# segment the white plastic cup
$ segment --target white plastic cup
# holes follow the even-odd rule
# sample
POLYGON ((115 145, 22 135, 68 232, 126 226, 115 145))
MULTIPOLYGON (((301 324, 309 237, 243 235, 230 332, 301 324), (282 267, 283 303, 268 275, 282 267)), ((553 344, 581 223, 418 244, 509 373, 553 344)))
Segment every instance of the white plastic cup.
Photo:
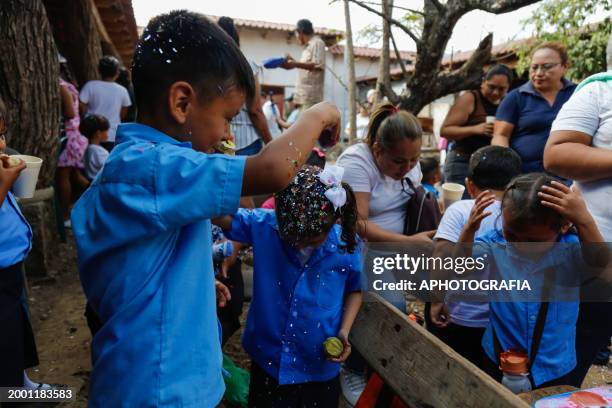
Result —
POLYGON ((495 121, 495 116, 486 116, 486 123, 489 124, 493 124, 495 121))
POLYGON ((13 193, 20 198, 33 198, 39 174, 43 161, 43 160, 37 157, 25 155, 12 155, 12 157, 25 161, 26 167, 20 174, 13 186, 13 193))
POLYGON ((442 195, 445 209, 455 202, 461 200, 465 189, 463 185, 455 183, 444 183, 442 186, 442 195))

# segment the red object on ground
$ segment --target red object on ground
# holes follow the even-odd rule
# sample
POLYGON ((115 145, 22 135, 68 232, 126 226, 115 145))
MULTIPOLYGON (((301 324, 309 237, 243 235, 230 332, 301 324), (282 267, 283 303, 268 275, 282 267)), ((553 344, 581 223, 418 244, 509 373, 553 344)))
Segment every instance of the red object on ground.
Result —
MULTIPOLYGON (((376 407, 377 401, 384 384, 384 382, 380 376, 375 372, 368 381, 364 390, 354 408, 372 408, 376 407)), ((389 408, 409 408, 398 396, 394 396, 389 408)))

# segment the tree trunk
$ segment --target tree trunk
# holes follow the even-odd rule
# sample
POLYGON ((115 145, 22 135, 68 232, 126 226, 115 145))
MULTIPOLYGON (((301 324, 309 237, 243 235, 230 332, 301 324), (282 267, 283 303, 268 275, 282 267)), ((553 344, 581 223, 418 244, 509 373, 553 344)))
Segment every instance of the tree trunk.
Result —
MULTIPOLYGON (((379 70, 376 88, 375 102, 381 101, 384 94, 394 102, 392 92, 390 77, 390 48, 391 26, 388 19, 383 18, 382 40, 381 59, 379 63, 379 70)), ((393 0, 382 0, 382 14, 392 19, 392 10, 393 0)))
POLYGON ((349 114, 349 125, 350 123, 349 143, 352 143, 356 138, 356 92, 355 69, 354 54, 351 23, 349 1, 348 0, 344 0, 345 23, 346 27, 346 51, 345 55, 347 59, 348 75, 348 92, 349 114))
POLYGON ((38 183, 39 188, 50 186, 53 182, 56 164, 56 154, 60 121, 59 74, 57 51, 45 10, 41 0, 1 0, 0 5, 0 79, 0 95, 7 106, 9 134, 7 140, 8 145, 22 153, 39 157, 44 160, 38 183))
POLYGON ((53 34, 58 48, 64 57, 69 61, 69 65, 75 76, 76 81, 82 86, 86 82, 93 79, 99 79, 98 63, 103 54, 100 37, 95 18, 98 15, 92 0, 74 0, 68 1, 44 0, 49 20, 53 29, 53 34))
MULTIPOLYGON (((460 69, 450 72, 441 72, 441 64, 446 47, 457 21, 464 15, 473 10, 481 10, 496 14, 506 13, 537 2, 541 0, 447 0, 443 3, 439 0, 424 0, 423 11, 411 11, 421 15, 423 24, 420 36, 408 25, 392 17, 391 10, 387 11, 385 7, 387 2, 383 0, 383 12, 379 11, 369 6, 370 2, 359 0, 348 0, 383 18, 383 40, 389 39, 385 32, 391 23, 406 33, 417 44, 417 55, 415 67, 406 85, 407 91, 398 98, 391 88, 383 85, 389 72, 388 68, 383 70, 384 62, 382 60, 376 89, 383 89, 385 94, 395 103, 392 98, 399 99, 401 108, 418 114, 423 107, 440 97, 476 86, 481 79, 483 65, 489 61, 492 42, 492 34, 485 37, 471 57, 460 69)), ((389 55, 388 42, 383 44, 383 59, 389 55)))

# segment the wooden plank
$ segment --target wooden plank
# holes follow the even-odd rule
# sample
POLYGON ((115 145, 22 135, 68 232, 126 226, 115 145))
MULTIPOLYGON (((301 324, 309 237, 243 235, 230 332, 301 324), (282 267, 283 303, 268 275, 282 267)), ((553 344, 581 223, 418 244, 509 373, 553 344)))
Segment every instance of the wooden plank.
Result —
POLYGON ((368 363, 402 399, 407 404, 412 408, 456 408, 505 407, 526 408, 530 406, 458 354, 422 327, 406 318, 407 317, 375 293, 367 293, 350 335, 350 341, 355 348, 360 351, 368 363))

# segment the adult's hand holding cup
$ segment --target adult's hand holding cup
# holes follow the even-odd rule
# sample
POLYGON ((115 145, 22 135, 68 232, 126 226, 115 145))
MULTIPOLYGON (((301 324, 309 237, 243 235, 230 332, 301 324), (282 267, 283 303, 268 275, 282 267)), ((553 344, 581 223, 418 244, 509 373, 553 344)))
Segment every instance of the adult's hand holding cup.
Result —
POLYGON ((25 155, 11 155, 10 159, 17 159, 25 163, 26 167, 19 175, 19 176, 13 185, 13 193, 20 198, 33 198, 39 174, 43 161, 43 160, 37 157, 25 155))
POLYGON ((455 183, 444 183, 442 186, 442 195, 444 203, 444 208, 446 209, 452 204, 457 201, 461 200, 465 189, 463 185, 455 183))

